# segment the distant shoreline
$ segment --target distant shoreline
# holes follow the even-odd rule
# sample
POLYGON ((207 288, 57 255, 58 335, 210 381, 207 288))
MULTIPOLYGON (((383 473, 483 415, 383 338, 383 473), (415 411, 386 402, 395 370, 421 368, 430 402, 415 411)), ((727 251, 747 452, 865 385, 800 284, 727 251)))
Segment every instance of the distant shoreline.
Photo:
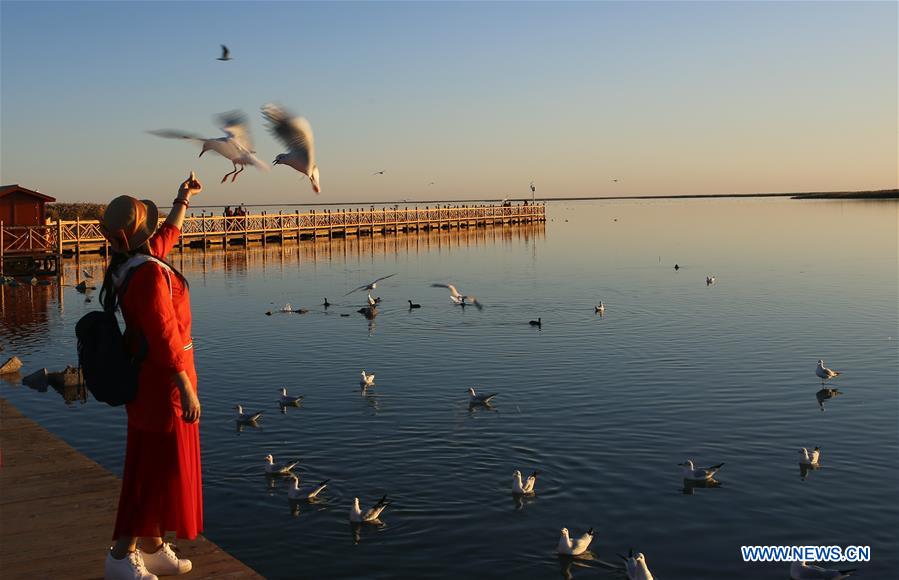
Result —
MULTIPOLYGON (((696 199, 751 198, 785 197, 802 200, 812 199, 851 200, 899 200, 899 189, 823 192, 797 192, 706 194, 617 196, 559 197, 538 197, 537 202, 609 200, 651 200, 696 199)), ((448 200, 420 200, 352 202, 284 203, 260 203, 242 204, 246 207, 314 207, 343 206, 358 207, 396 205, 426 205, 478 203, 503 201, 497 198, 479 198, 481 199, 448 200)), ((217 203, 204 205, 192 205, 197 209, 211 209, 218 210, 226 206, 235 207, 241 204, 229 203, 217 203)), ((48 206, 96 206, 99 204, 85 203, 59 203, 48 206)), ((507 199, 512 202, 531 201, 526 197, 507 199)), ((159 206, 164 209, 172 206, 159 206)), ((76 214, 78 208, 72 207, 76 214)), ((96 219, 92 215, 89 219, 96 219)))

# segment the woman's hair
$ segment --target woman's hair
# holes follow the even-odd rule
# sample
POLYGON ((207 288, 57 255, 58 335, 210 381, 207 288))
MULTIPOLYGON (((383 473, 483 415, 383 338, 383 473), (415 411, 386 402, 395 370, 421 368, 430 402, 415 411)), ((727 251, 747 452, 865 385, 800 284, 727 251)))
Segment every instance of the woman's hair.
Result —
MULTIPOLYGON (((113 280, 113 276, 129 259, 138 254, 151 255, 148 245, 145 243, 138 248, 125 253, 112 250, 110 260, 104 275, 103 283, 100 291, 99 298, 100 303, 104 310, 113 312, 120 303, 121 299, 116 290, 115 284, 113 280)), ((159 258, 155 258, 168 266, 185 285, 189 289, 189 284, 187 280, 180 271, 167 261, 159 258)))

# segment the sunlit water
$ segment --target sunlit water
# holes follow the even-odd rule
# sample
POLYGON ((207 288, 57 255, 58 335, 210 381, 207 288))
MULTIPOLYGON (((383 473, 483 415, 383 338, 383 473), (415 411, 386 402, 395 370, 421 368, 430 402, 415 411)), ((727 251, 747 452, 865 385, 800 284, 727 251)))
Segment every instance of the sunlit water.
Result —
MULTIPOLYGON (((604 566, 632 545, 643 551, 658 579, 786 579, 788 564, 743 564, 741 544, 871 545, 872 558, 858 578, 892 578, 899 566, 897 331, 897 203, 765 200, 550 203, 546 227, 489 229, 279 245, 256 249, 188 253, 176 260, 191 280, 196 352, 203 409, 202 433, 208 537, 270 578, 467 578, 624 578, 624 572, 604 566), (262 476, 262 457, 271 451, 280 460, 298 456, 305 481, 332 480, 322 502, 292 512, 286 498, 287 483, 262 476), (595 526, 594 560, 562 561, 553 553, 563 525, 578 533, 595 526), (685 490, 677 464, 689 457, 701 464, 725 462, 718 488, 685 490), (393 500, 380 527, 364 526, 357 535, 346 517, 354 495, 368 505, 386 492, 393 500), (365 294, 341 295, 371 278, 395 272, 375 293, 385 300, 373 325, 355 312, 365 294), (814 365, 819 358, 845 373, 834 384, 844 394, 819 405, 814 365), (518 503, 510 493, 512 470, 540 471, 537 497, 518 503), (452 306, 445 291, 428 285, 448 281, 483 300, 484 311, 452 306), (259 429, 236 430, 231 408, 236 403, 266 411, 259 429), (469 409, 466 390, 472 384, 498 394, 494 409, 469 409), (801 478, 797 449, 821 446, 822 468, 801 478), (281 385, 306 396, 303 406, 280 414, 275 401, 281 385), (286 302, 312 310, 307 315, 263 315, 286 302), (377 386, 365 395, 357 387, 362 368, 377 373, 377 386), (601 299, 608 307, 601 319, 592 308, 601 299), (336 305, 326 312, 319 306, 326 295, 336 305), (407 298, 422 304, 421 310, 407 310, 407 298), (539 331, 527 322, 538 317, 545 323, 539 331), (705 274, 717 275, 717 283, 706 287, 705 274)), ((2 354, 19 354, 27 370, 75 363, 74 323, 92 307, 72 287, 3 288, 2 354)), ((122 472, 125 413, 92 401, 65 406, 56 391, 40 393, 16 384, 2 384, 1 395, 110 470, 122 472)), ((99 276, 102 261, 94 257, 81 263, 99 276)), ((78 266, 69 261, 65 281, 73 284, 78 266)))

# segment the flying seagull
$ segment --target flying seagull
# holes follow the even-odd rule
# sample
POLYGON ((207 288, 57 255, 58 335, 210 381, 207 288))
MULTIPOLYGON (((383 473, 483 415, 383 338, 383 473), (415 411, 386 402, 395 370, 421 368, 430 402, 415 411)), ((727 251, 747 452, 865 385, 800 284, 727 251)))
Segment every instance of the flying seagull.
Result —
POLYGON ((262 107, 262 113, 268 122, 270 132, 288 148, 288 153, 279 154, 272 163, 287 165, 308 176, 312 185, 313 191, 318 194, 321 190, 320 185, 319 169, 315 162, 313 133, 310 123, 303 117, 294 117, 284 109, 277 105, 270 103, 262 107))
POLYGON ((446 288, 450 290, 451 294, 451 301, 456 304, 461 306, 470 305, 476 306, 479 310, 483 310, 483 305, 474 296, 466 295, 462 295, 454 285, 450 284, 434 283, 430 286, 435 287, 446 288))
POLYGON ((151 134, 165 138, 184 139, 201 143, 202 147, 200 158, 207 151, 212 150, 231 161, 234 169, 222 178, 221 183, 225 182, 230 175, 232 183, 239 173, 243 171, 246 165, 252 165, 263 171, 269 170, 268 166, 263 163, 256 157, 245 116, 239 111, 231 111, 218 116, 217 120, 225 133, 225 137, 213 138, 205 138, 195 135, 174 130, 159 130, 149 131, 151 134))
POLYGON ((344 296, 351 294, 360 290, 365 290, 369 291, 376 289, 377 283, 381 281, 397 275, 397 273, 396 273, 378 278, 371 282, 358 287, 345 294, 344 296))
POLYGON ((383 170, 379 171, 377 171, 372 174, 373 176, 376 175, 382 175, 386 172, 383 170))
POLYGON ((595 533, 592 527, 582 536, 574 540, 570 539, 568 528, 562 528, 561 535, 558 546, 558 553, 563 555, 576 556, 583 554, 588 548, 593 539, 595 533))
POLYGON ((530 183, 530 188, 533 194, 534 193, 536 192, 536 188, 533 180, 530 183))
POLYGON ((350 521, 354 523, 377 523, 380 515, 389 504, 385 494, 372 508, 363 513, 360 508, 358 497, 354 498, 353 506, 350 511, 350 521))
POLYGON ((229 49, 224 45, 223 44, 221 45, 222 53, 221 57, 217 58, 217 60, 222 61, 227 61, 231 60, 230 53, 229 49))

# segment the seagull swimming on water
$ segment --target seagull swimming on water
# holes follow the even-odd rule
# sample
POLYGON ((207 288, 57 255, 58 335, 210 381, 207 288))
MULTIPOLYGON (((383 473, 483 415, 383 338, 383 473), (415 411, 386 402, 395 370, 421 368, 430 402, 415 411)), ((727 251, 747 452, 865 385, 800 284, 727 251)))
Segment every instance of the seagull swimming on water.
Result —
POLYGON ((161 130, 149 131, 151 134, 165 138, 184 139, 202 143, 201 157, 207 151, 212 150, 231 161, 234 169, 225 174, 220 183, 224 183, 230 175, 232 183, 237 175, 243 171, 246 165, 252 165, 261 170, 268 171, 269 167, 256 157, 245 115, 239 111, 232 111, 219 115, 218 120, 225 133, 225 137, 213 138, 205 138, 195 135, 174 130, 161 130))
POLYGON ((314 500, 327 486, 329 479, 324 480, 315 485, 306 486, 300 487, 300 478, 294 474, 291 474, 293 478, 291 486, 288 490, 288 497, 292 500, 314 500))
POLYGON ((291 474, 291 470, 300 462, 298 461, 280 463, 282 462, 274 462, 273 456, 271 454, 267 454, 264 459, 266 460, 265 467, 265 473, 271 475, 286 475, 291 474))
POLYGON ((319 169, 315 162, 313 131, 307 119, 300 117, 294 117, 284 109, 277 105, 270 103, 262 107, 262 113, 269 123, 269 131, 289 149, 288 153, 278 154, 272 164, 283 164, 291 167, 309 177, 313 190, 316 194, 320 192, 320 182, 319 169))
POLYGON ((706 481, 711 480, 724 463, 705 468, 695 468, 692 460, 688 460, 685 462, 678 465, 683 466, 683 479, 690 481, 706 481))
POLYGON ((468 391, 470 397, 469 400, 470 404, 477 405, 490 405, 492 399, 499 393, 495 393, 487 395, 477 394, 474 388, 469 388, 468 391))
POLYGON ((222 61, 227 61, 231 60, 230 53, 229 49, 226 46, 222 44, 221 47, 222 54, 221 55, 217 60, 222 61))
POLYGON ((360 508, 359 498, 355 496, 349 516, 351 522, 356 523, 377 523, 380 515, 386 508, 389 504, 386 493, 372 508, 363 513, 360 508))
POLYGON ((513 473, 513 493, 517 495, 533 495, 535 492, 535 485, 537 480, 538 472, 534 471, 523 483, 521 471, 515 470, 513 473))
POLYGON ((238 404, 234 408, 237 412, 236 417, 236 421, 241 424, 255 424, 257 420, 261 418, 263 412, 261 411, 251 414, 247 414, 243 412, 242 406, 238 404))
POLYGON ((483 310, 483 305, 473 296, 461 294, 453 284, 446 284, 434 283, 430 286, 450 289, 451 294, 450 298, 453 303, 464 307, 466 305, 475 305, 479 310, 483 310))
POLYGON ((706 279, 706 283, 707 285, 711 285, 715 283, 717 281, 716 280, 715 276, 707 275, 706 279))
POLYGON ((827 380, 831 379, 841 374, 841 372, 830 369, 824 366, 824 361, 820 359, 817 363, 816 372, 815 370, 817 376, 822 379, 822 384, 827 380))
POLYGON ((586 552, 595 535, 595 531, 592 527, 583 535, 575 540, 570 539, 568 528, 562 528, 557 550, 559 554, 573 556, 577 556, 586 552))
POLYGON ((800 457, 800 465, 807 466, 814 466, 818 465, 819 460, 820 456, 820 448, 816 446, 810 453, 807 448, 802 447, 799 451, 800 457))
POLYGON ((802 561, 795 561, 791 563, 790 574, 790 580, 842 580, 848 577, 854 573, 857 569, 832 570, 813 565, 809 565, 802 561))
POLYGON ((605 306, 603 302, 601 300, 599 304, 599 305, 595 307, 595 313, 600 314, 601 316, 603 315, 605 310, 605 306))
POLYGON ((361 370, 360 385, 364 388, 373 385, 375 380, 375 373, 367 374, 365 370, 361 370))
POLYGON ((279 404, 283 406, 298 406, 305 396, 301 395, 297 396, 287 395, 287 388, 281 388, 280 392, 281 392, 279 399, 279 404))
POLYGON ((645 556, 641 553, 634 554, 632 547, 627 557, 617 554, 620 558, 624 560, 628 580, 655 580, 646 563, 645 556))

